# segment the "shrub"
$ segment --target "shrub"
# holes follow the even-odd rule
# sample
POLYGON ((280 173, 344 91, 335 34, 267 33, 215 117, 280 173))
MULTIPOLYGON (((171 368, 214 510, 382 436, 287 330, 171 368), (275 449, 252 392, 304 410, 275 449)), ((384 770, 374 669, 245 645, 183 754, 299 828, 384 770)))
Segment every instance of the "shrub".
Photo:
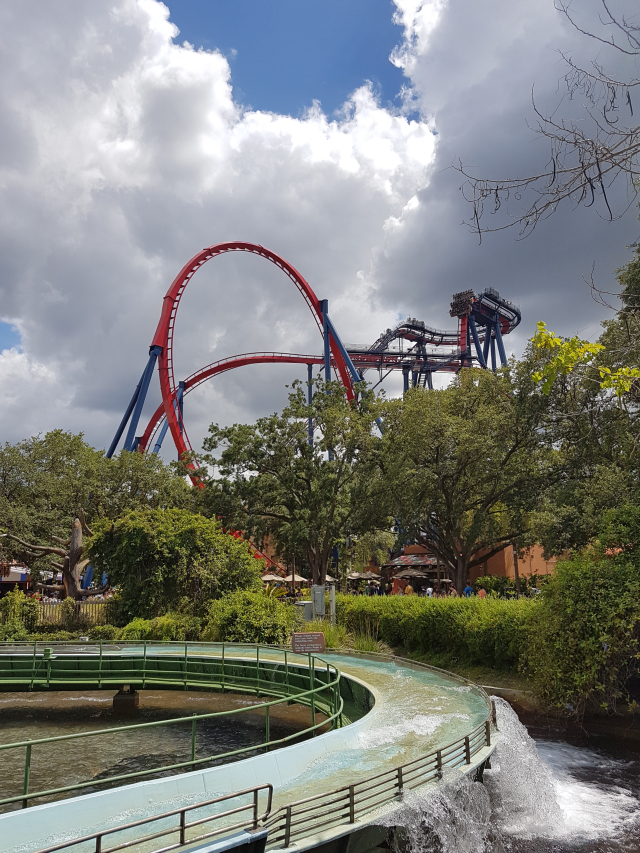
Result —
POLYGON ((202 640, 275 644, 285 644, 298 623, 298 617, 293 606, 259 593, 244 591, 238 591, 210 604, 207 621, 202 636, 202 640))
POLYGON ((328 620, 316 619, 303 624, 302 630, 306 632, 320 632, 324 634, 325 638, 326 647, 333 649, 342 649, 347 648, 350 644, 350 637, 345 627, 341 625, 332 626, 328 620))
POLYGON ((112 584, 120 587, 120 612, 118 622, 138 617, 150 619, 176 609, 184 597, 192 602, 195 616, 205 615, 209 602, 239 589, 262 589, 260 574, 263 563, 251 554, 246 543, 222 532, 219 522, 181 509, 129 511, 115 521, 101 520, 94 525, 94 535, 90 543, 89 554, 97 574, 106 571, 112 584))
POLYGON ((462 598, 433 599, 414 596, 358 597, 338 595, 336 599, 338 620, 350 633, 368 638, 367 642, 381 641, 393 647, 402 647, 410 652, 445 654, 464 662, 500 668, 513 667, 518 664, 521 651, 526 645, 529 620, 535 611, 536 602, 528 599, 514 601, 494 599, 462 598))
POLYGON ((26 628, 20 619, 11 618, 0 625, 0 641, 6 642, 15 641, 21 641, 27 639, 28 633, 26 628))
POLYGON ((36 599, 30 598, 16 585, 13 590, 7 593, 0 601, 0 616, 5 632, 14 633, 20 630, 18 626, 22 625, 26 632, 32 631, 36 628, 38 620, 38 604, 36 599))
POLYGON ((592 553, 558 563, 555 576, 550 578, 543 588, 535 619, 532 623, 524 667, 532 677, 535 693, 543 705, 581 716, 588 710, 598 708, 613 713, 618 701, 626 699, 625 683, 638 669, 640 622, 640 554, 610 556, 592 553))
POLYGON ((111 641, 119 639, 121 631, 116 626, 109 624, 94 626, 88 630, 89 639, 92 641, 111 641))

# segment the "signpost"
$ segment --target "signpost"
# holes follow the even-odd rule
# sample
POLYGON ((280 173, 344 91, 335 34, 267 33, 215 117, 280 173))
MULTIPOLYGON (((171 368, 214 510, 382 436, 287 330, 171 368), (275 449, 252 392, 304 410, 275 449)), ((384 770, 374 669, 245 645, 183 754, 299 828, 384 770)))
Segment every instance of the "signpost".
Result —
POLYGON ((293 633, 292 638, 292 651, 295 653, 312 653, 312 654, 325 652, 325 635, 321 632, 309 632, 305 633, 293 633))

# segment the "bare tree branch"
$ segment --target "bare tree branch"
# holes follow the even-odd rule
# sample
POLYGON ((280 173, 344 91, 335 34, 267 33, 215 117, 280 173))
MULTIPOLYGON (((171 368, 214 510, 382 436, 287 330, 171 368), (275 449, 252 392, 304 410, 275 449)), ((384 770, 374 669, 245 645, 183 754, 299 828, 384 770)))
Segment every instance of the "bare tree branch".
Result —
MULTIPOLYGON (((481 239, 484 233, 517 227, 522 238, 531 233, 538 223, 548 218, 564 203, 595 208, 603 219, 613 221, 623 216, 638 196, 640 173, 640 127, 635 123, 631 91, 640 85, 640 78, 630 75, 627 81, 610 77, 599 62, 593 61, 590 70, 576 65, 569 54, 559 52, 569 69, 563 78, 568 100, 572 101, 579 95, 585 99, 586 122, 570 119, 556 119, 555 114, 546 115, 538 108, 532 90, 532 102, 537 121, 534 132, 550 142, 550 158, 545 168, 535 174, 520 178, 479 178, 466 169, 461 162, 453 166, 466 179, 460 188, 464 198, 473 206, 470 218, 466 223, 481 239), (627 184, 627 201, 621 209, 612 207, 609 190, 619 178, 627 184), (501 211, 508 221, 487 222, 488 217, 496 216, 501 211), (514 209, 512 202, 520 202, 529 197, 523 213, 521 204, 514 209)), ((556 0, 556 7, 577 31, 633 59, 640 57, 640 27, 611 13, 606 0, 601 0, 604 12, 600 22, 624 35, 624 45, 613 36, 603 38, 578 26, 570 11, 571 4, 565 0, 556 0)))

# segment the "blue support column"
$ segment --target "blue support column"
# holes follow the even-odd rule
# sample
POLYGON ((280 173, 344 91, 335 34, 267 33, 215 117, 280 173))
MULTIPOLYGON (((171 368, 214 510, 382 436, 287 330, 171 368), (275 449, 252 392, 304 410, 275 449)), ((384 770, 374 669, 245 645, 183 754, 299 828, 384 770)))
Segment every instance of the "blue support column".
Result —
POLYGON ((486 366, 488 364, 488 359, 492 336, 493 328, 491 324, 487 324, 485 327, 485 337, 483 349, 483 354, 486 366))
POLYGON ((326 321, 328 329, 336 344, 352 376, 354 382, 360 382, 361 378, 342 342, 336 331, 334 326, 327 313, 326 316, 326 321))
POLYGON ((426 378, 427 386, 429 390, 433 390, 432 373, 430 370, 426 372, 426 378))
POLYGON ((161 448, 164 439, 168 430, 168 422, 166 418, 165 418, 158 438, 152 452, 157 455, 161 448))
POLYGON ((495 329, 495 335, 501 362, 503 367, 507 367, 507 360, 502 337, 499 318, 496 316, 495 329))
POLYGON ((157 358, 162 350, 158 345, 150 348, 149 359, 141 380, 137 397, 133 411, 124 445, 125 450, 132 451, 134 447, 135 436, 142 410, 157 358))
POLYGON ((184 430, 183 425, 183 406, 184 390, 185 384, 183 380, 179 382, 178 390, 176 396, 178 423, 181 434, 184 430))
POLYGON ((324 356, 324 376, 325 382, 331 381, 331 361, 330 336, 328 310, 328 300, 321 300, 321 304, 323 324, 324 356))
POLYGON ((403 378, 403 393, 407 393, 409 389, 409 366, 404 364, 402 368, 403 378))
MULTIPOLYGON (((308 386, 308 404, 311 408, 313 396, 313 364, 307 364, 308 372, 308 378, 307 382, 308 386)), ((308 443, 311 448, 314 443, 313 438, 314 431, 313 428, 313 419, 310 414, 308 421, 308 443)))
POLYGON ((494 373, 496 370, 496 358, 495 343, 495 339, 492 335, 491 340, 491 368, 494 373))
POLYGON ((132 412, 139 395, 141 384, 145 374, 146 369, 137 385, 133 395, 117 430, 113 440, 106 454, 106 458, 112 458, 132 412))
POLYGON ((480 365, 484 368, 488 367, 481 347, 475 321, 472 315, 469 315, 468 320, 469 327, 480 365))

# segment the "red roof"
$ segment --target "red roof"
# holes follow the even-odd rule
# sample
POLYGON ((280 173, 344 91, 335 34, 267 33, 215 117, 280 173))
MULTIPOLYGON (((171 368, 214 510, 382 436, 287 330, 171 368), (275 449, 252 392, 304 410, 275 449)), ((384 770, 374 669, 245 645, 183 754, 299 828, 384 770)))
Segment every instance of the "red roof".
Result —
POLYGON ((383 568, 402 568, 424 566, 436 566, 437 562, 436 558, 427 554, 417 554, 412 555, 404 555, 384 564, 383 568))

